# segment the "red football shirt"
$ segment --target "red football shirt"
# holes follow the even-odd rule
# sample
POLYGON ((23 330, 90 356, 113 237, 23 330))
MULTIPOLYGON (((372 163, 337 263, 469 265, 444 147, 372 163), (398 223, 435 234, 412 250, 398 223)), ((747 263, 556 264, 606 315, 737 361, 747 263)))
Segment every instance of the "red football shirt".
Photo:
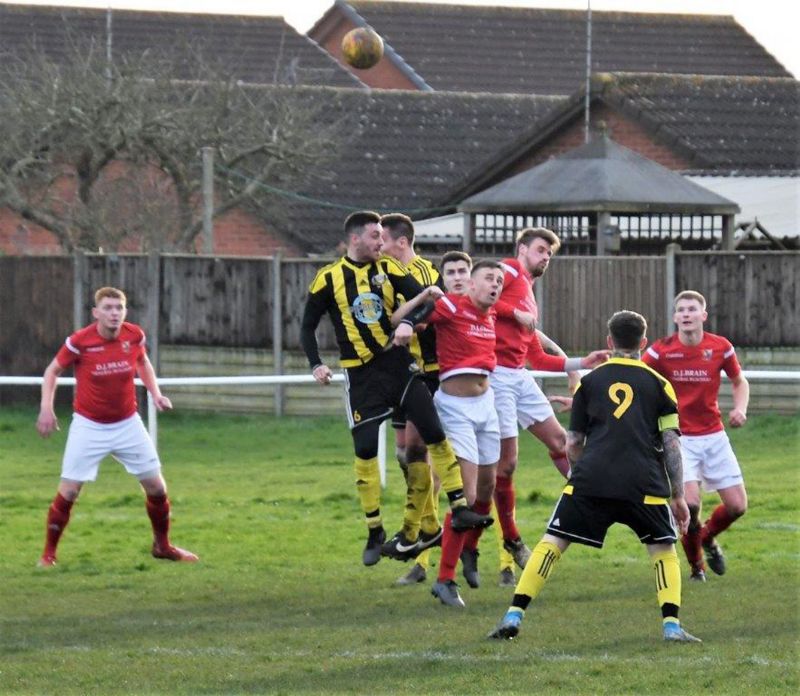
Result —
MULTIPOLYGON (((512 317, 498 316, 496 330, 496 348, 497 364, 504 367, 519 368, 524 366, 531 336, 530 332, 512 317)), ((504 272, 504 282, 500 300, 512 308, 531 313, 537 318, 538 310, 532 290, 533 282, 531 275, 516 258, 501 261, 504 272)))
POLYGON ((91 420, 102 423, 115 423, 131 416, 138 410, 133 378, 138 364, 145 354, 145 334, 139 326, 124 321, 118 338, 106 339, 99 334, 96 323, 79 330, 68 337, 56 356, 59 365, 63 368, 73 367, 77 385, 73 407, 75 412, 91 420))
POLYGON ((493 307, 483 314, 467 295, 448 294, 436 301, 434 311, 426 321, 436 326, 437 352, 441 380, 457 374, 488 374, 493 371, 497 363, 495 355, 495 328, 496 314, 493 307))
POLYGON ((742 370, 731 343, 724 337, 705 332, 698 346, 688 346, 681 343, 677 333, 657 341, 649 347, 641 359, 669 380, 674 388, 678 399, 678 409, 681 432, 686 435, 702 435, 714 433, 724 429, 717 399, 723 369, 729 378, 735 378, 742 370))

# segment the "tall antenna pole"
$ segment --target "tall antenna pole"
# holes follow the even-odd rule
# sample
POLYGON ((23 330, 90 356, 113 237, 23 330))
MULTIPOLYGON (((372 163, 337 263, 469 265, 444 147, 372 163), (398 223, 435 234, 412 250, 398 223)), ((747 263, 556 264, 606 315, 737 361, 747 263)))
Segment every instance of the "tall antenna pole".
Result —
POLYGON ((111 84, 112 74, 111 67, 113 63, 113 35, 112 12, 110 4, 107 8, 106 21, 106 30, 107 34, 106 41, 106 57, 107 61, 106 70, 106 78, 110 89, 111 84))
POLYGON ((590 142, 590 104, 591 82, 592 58, 592 23, 591 0, 587 0, 586 49, 586 68, 584 122, 585 138, 585 143, 590 142))

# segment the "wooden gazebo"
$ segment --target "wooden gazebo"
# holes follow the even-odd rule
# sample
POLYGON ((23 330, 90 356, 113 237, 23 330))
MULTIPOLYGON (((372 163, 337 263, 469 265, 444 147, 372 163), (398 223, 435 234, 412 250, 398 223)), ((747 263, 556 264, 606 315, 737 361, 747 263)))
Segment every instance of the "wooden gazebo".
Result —
POLYGON ((740 210, 737 204, 702 187, 681 175, 614 142, 605 135, 593 141, 507 179, 464 200, 457 208, 465 217, 463 248, 470 253, 503 254, 512 250, 516 230, 530 226, 546 226, 557 232, 562 240, 562 254, 586 255, 623 254, 661 254, 669 243, 678 243, 685 249, 733 249, 734 215, 740 210))

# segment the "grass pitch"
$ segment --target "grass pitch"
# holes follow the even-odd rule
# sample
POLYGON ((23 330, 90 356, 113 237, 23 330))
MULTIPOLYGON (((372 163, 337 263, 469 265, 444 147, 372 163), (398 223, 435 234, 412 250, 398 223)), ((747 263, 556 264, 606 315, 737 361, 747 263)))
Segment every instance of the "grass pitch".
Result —
MULTIPOLYGON (((428 593, 430 583, 401 589, 392 583, 408 566, 386 559, 371 569, 359 563, 365 532, 352 482, 351 447, 343 420, 169 415, 160 419, 160 450, 173 502, 173 541, 200 554, 199 565, 174 564, 149 557, 150 527, 136 482, 113 461, 103 463, 97 483, 86 486, 61 544, 58 567, 45 571, 34 568, 42 547, 45 513, 56 488, 66 430, 42 442, 34 430, 34 411, 0 412, 0 693, 72 694, 279 693, 425 694, 550 693, 592 694, 797 693, 800 477, 797 418, 754 416, 744 429, 730 432, 745 473, 751 504, 749 513, 720 538, 729 562, 728 573, 701 586, 685 582, 681 617, 689 630, 704 639, 703 645, 664 645, 647 554, 627 528, 613 528, 603 552, 573 545, 528 613, 519 638, 499 645, 484 638, 508 606, 512 590, 497 588, 497 542, 492 529, 483 537, 481 558, 482 588, 473 591, 461 583, 467 609, 459 612, 439 605, 428 593)), ((523 434, 518 482, 518 522, 529 543, 538 540, 561 485, 543 447, 523 434)), ((403 500, 400 470, 391 464, 383 508, 389 534, 399 527, 403 500)))

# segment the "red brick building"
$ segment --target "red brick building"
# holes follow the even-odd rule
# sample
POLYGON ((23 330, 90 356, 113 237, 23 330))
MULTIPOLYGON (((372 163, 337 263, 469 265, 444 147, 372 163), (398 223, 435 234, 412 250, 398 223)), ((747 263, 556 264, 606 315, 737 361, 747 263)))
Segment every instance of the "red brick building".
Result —
MULTIPOLYGON (((265 74, 297 85, 301 96, 322 109, 321 126, 339 122, 347 125, 336 162, 318 177, 284 194, 280 219, 264 220, 243 210, 232 212, 215 221, 214 253, 262 255, 281 247, 287 254, 331 253, 341 238, 341 220, 355 208, 407 212, 418 220, 451 213, 464 198, 584 142, 585 13, 577 11, 374 2, 336 2, 309 32, 309 38, 300 36, 278 18, 241 17, 113 11, 115 45, 139 48, 179 33, 199 38, 246 83, 263 81, 265 74), (350 27, 370 25, 385 38, 385 57, 374 69, 348 71, 338 61, 341 37, 350 27)), ((799 83, 730 17, 594 12, 591 128, 607 133, 615 141, 671 169, 693 176, 796 181, 800 167, 797 133, 800 128, 799 83)), ((106 40, 106 11, 0 5, 0 39, 7 49, 30 37, 47 35, 49 50, 56 50, 67 30, 106 40)), ((55 253, 53 236, 6 211, 0 213, 0 253, 55 253)))

